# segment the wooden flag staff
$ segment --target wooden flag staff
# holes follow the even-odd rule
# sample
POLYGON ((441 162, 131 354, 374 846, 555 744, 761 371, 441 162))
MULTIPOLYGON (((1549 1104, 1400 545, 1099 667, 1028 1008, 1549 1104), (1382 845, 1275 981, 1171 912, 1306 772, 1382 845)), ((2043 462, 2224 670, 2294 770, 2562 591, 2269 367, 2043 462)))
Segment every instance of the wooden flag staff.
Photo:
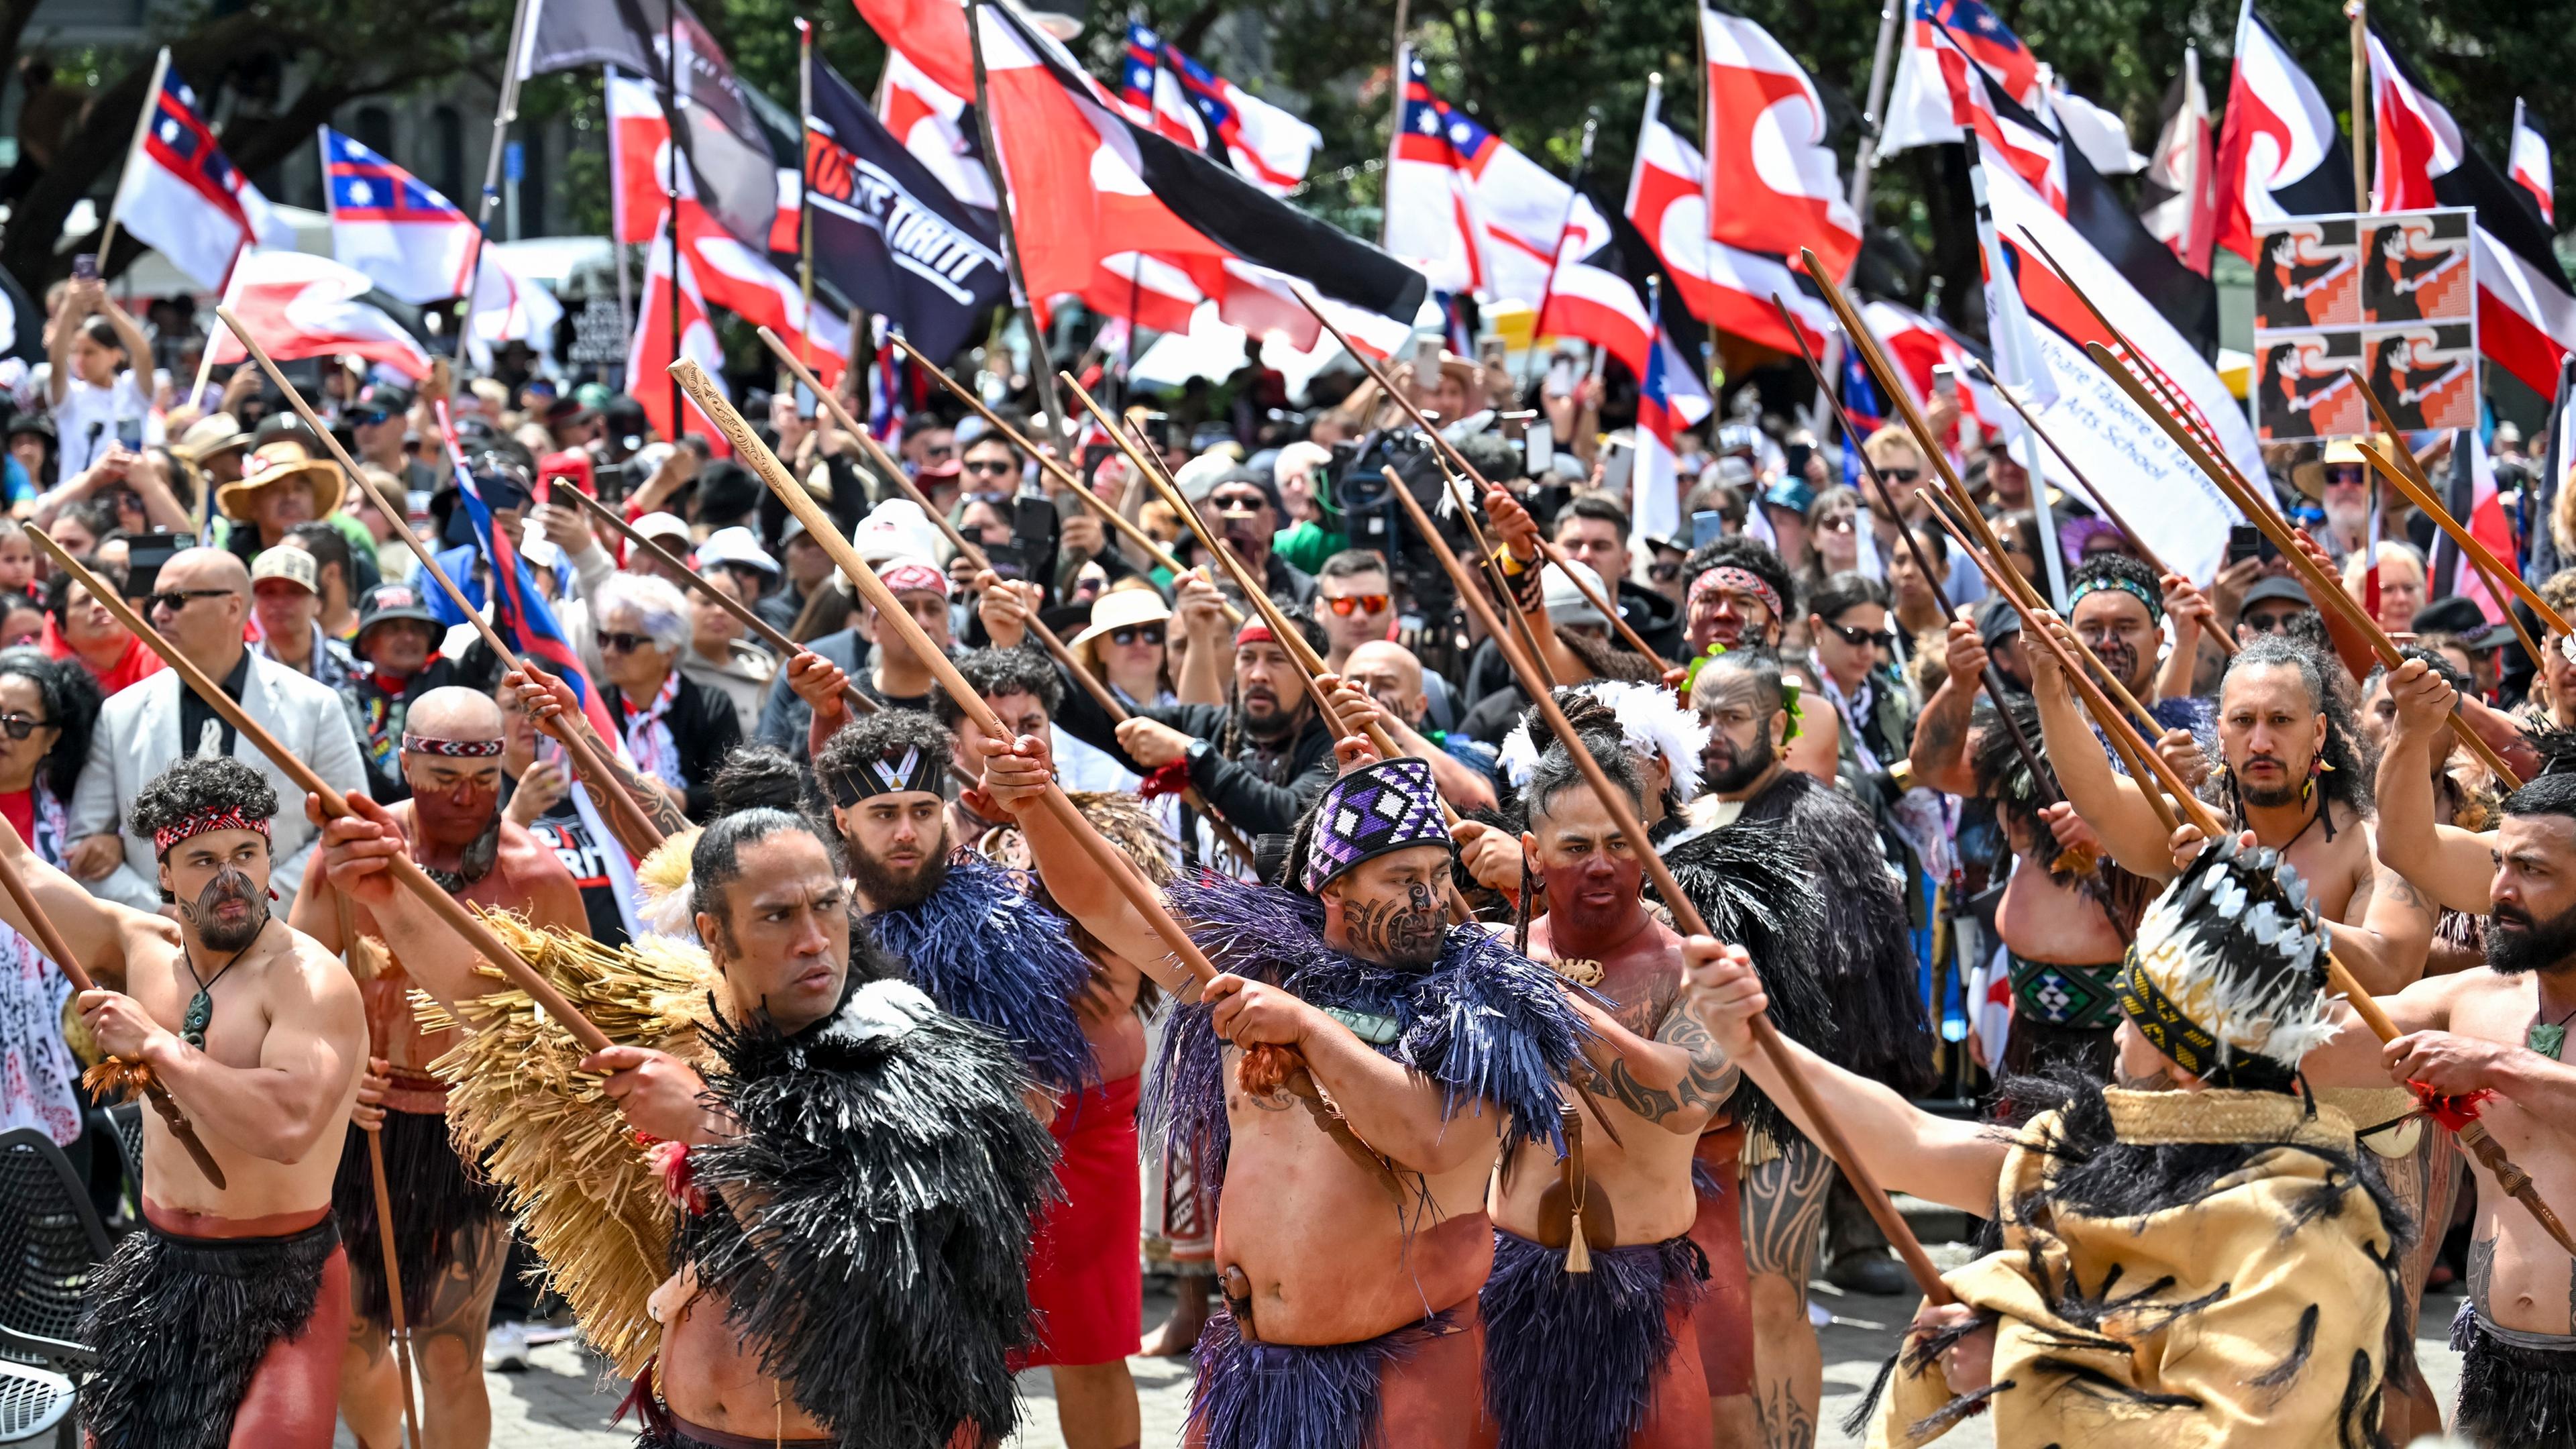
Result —
MULTIPOLYGON (((393 530, 415 556, 426 576, 438 583, 464 618, 471 623, 509 672, 524 672, 524 665, 488 621, 470 603, 406 522, 407 511, 385 496, 344 449, 250 331, 226 308, 218 307, 218 313, 351 480, 367 495, 379 512, 396 525, 393 530)), ((664 834, 617 782, 580 731, 564 720, 549 720, 544 727, 569 751, 576 770, 590 781, 637 839, 659 843, 664 834)))
MULTIPOLYGON (((346 798, 249 715, 245 709, 135 611, 112 586, 102 580, 41 529, 29 525, 25 532, 55 563, 170 667, 212 710, 265 755, 301 790, 317 797, 324 815, 337 818, 355 815, 346 798)), ((587 1051, 596 1052, 614 1044, 547 979, 521 958, 464 904, 433 882, 407 854, 397 854, 388 860, 388 872, 484 958, 563 1025, 587 1051)))
MULTIPOLYGON (((1579 737, 1530 662, 1490 608, 1471 576, 1408 490, 1397 489, 1396 496, 1449 575, 1460 596, 1479 617, 1519 681, 1644 866, 1680 931, 1687 935, 1710 935, 1706 922, 1679 887, 1625 795, 1610 780, 1579 737)), ((1765 1015, 1750 1021, 1754 1041, 1798 1103, 1820 1145, 1838 1162, 1863 1202, 1904 1261, 1922 1292, 1936 1305, 1956 1301, 1923 1247, 1785 1052, 1776 1029, 1765 1015)))
MULTIPOLYGON (((1015 737, 944 653, 940 652, 818 504, 790 474, 694 360, 683 358, 669 365, 669 374, 777 497, 794 513, 887 623, 928 666, 966 718, 994 742, 1006 745, 1015 737)), ((1049 781, 1042 803, 1199 987, 1216 978, 1216 968, 1165 907, 1158 893, 1129 859, 1095 830, 1057 783, 1049 781)), ((1360 1141, 1347 1123, 1324 1102, 1301 1058, 1281 1047, 1264 1068, 1303 1101, 1320 1126, 1348 1151, 1373 1164, 1382 1186, 1399 1205, 1409 1199, 1389 1160, 1360 1141)), ((1248 1058, 1243 1071, 1255 1071, 1248 1058)))

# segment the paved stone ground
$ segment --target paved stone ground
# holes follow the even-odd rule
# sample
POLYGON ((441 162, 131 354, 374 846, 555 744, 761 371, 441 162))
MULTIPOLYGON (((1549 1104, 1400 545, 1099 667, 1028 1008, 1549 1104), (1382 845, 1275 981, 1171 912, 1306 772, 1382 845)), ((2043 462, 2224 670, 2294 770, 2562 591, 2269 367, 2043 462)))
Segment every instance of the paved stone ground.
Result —
MULTIPOLYGON (((527 1373, 487 1374, 494 1407, 494 1449, 624 1449, 633 1435, 608 1428, 607 1418, 624 1391, 624 1382, 603 1378, 603 1363, 569 1342, 539 1348, 527 1373)), ((1893 1350, 1913 1300, 1841 1294, 1820 1284, 1816 1298, 1837 1316, 1821 1333, 1826 1364, 1825 1431, 1819 1449, 1846 1449, 1866 1441, 1842 1435, 1835 1423, 1893 1350)), ((1143 1410, 1143 1443, 1151 1449, 1168 1449, 1177 1444, 1191 1378, 1185 1360, 1132 1359, 1143 1410)), ((2448 1321, 2458 1302, 2454 1295, 2430 1294, 2419 1327, 2419 1354, 2430 1382, 2446 1403, 2456 1390, 2458 1360, 2446 1343, 2448 1321)), ((1030 1423, 1008 1449, 1063 1449, 1045 1372, 1040 1371, 1023 1376, 1030 1423)), ((1992 1449, 1990 1422, 1977 1418, 1955 1430, 1942 1442, 1957 1449, 1992 1449)), ((1145 1319, 1150 1326, 1168 1312, 1168 1296, 1150 1295, 1145 1319)), ((338 1442, 342 1449, 355 1449, 344 1428, 338 1442)))

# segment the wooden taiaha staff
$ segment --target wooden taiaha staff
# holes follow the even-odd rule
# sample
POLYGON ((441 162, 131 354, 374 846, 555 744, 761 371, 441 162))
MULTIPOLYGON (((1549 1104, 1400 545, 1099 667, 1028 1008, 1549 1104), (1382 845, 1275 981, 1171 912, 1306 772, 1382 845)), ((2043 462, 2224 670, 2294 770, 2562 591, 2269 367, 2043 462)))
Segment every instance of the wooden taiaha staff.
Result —
MULTIPOLYGON (((265 755, 300 789, 316 797, 324 814, 334 819, 356 815, 346 798, 280 742, 200 668, 159 633, 108 585, 42 530, 29 525, 24 531, 53 561, 161 659, 224 720, 265 755)), ((408 854, 396 854, 387 861, 388 873, 488 962, 565 1027, 589 1053, 603 1050, 614 1043, 541 973, 521 958, 461 902, 434 883, 408 854)))
MULTIPOLYGON (((1904 516, 1883 476, 1868 455, 1847 412, 1840 405, 1818 359, 1783 299, 1774 293, 1772 303, 1799 349, 1821 398, 1835 418, 1847 445, 1899 535, 1940 609, 1945 625, 1958 616, 1945 588, 1945 573, 1935 567, 1904 516)), ((2003 681, 1990 659, 1979 681, 2037 789, 2052 797, 2047 803, 2058 803, 2064 796, 2009 708, 2003 681)))
MULTIPOLYGON (((1478 576, 1493 590, 1506 623, 1514 629, 1525 651, 1537 666, 1552 689, 1561 683, 1510 587, 1498 555, 1474 517, 1480 501, 1472 496, 1471 486, 1448 466, 1446 458, 1435 451, 1432 456, 1441 468, 1446 498, 1467 530, 1477 554, 1478 576)), ((1402 487, 1401 480, 1387 468, 1390 486, 1402 487)))
MULTIPOLYGON (((470 622, 509 672, 525 671, 516 653, 471 604, 406 522, 406 512, 386 497, 344 449, 250 331, 224 307, 218 313, 346 474, 395 526, 393 531, 415 556, 426 576, 438 583, 464 618, 470 622)), ((542 726, 565 746, 577 771, 591 780, 638 840, 662 841, 663 833, 617 783, 583 736, 569 721, 553 720, 542 726)))
MULTIPOLYGON (((1836 314, 1849 344, 1872 375, 1876 386, 1897 408, 1901 420, 1934 473, 1939 487, 1934 496, 1946 493, 1960 510, 1976 538, 1994 559, 2005 560, 2006 552, 1942 449, 1904 384, 1847 295, 1810 251, 1801 252, 1830 307, 1836 314)), ((2108 669, 2103 669, 2102 677, 2145 728, 2161 732, 2163 727, 2108 669)), ((2014 570, 2007 573, 2020 601, 2039 608, 2046 605, 2037 590, 2014 570)), ((2088 647, 2085 656, 2099 667, 2088 647)))
MULTIPOLYGON (((396 1354, 403 1423, 411 1449, 420 1449, 413 1363, 398 1254, 394 1241, 393 1201, 387 1181, 380 1124, 362 1128, 367 1147, 381 1261, 389 1299, 388 1334, 396 1354)), ((351 903, 345 891, 331 891, 345 964, 357 948, 351 903)))
MULTIPOLYGON (((1684 935, 1710 936, 1706 922, 1672 876, 1626 796, 1607 777, 1515 641, 1495 616, 1468 572, 1407 490, 1397 489, 1397 497, 1470 608, 1474 610, 1546 722, 1629 843, 1684 935)), ((1820 1144, 1838 1163, 1928 1299, 1937 1305, 1956 1301, 1924 1249, 1796 1067, 1767 1016, 1756 1015, 1748 1024, 1757 1050, 1763 1053, 1809 1120, 1820 1144)))
MULTIPOLYGON (((2381 662, 2394 669, 2402 660, 2392 640, 2343 587, 2300 548, 2295 534, 2278 514, 2234 476, 2232 467, 2202 444, 2198 437, 2152 396, 2145 384, 2101 342, 2087 343, 2087 354, 2244 514, 2266 533, 2308 586, 2313 604, 2332 612, 2369 643, 2381 662)), ((2509 790, 2520 786, 2521 779, 2462 717, 2455 706, 2448 722, 2454 734, 2509 790)))
MULTIPOLYGON (((2458 520, 2441 504, 2428 474, 2379 398, 2356 370, 2346 368, 2346 375, 2363 394, 2390 448, 2384 452, 2374 440, 2363 439, 2358 446, 2376 462, 2400 492, 2449 535, 2483 576, 2491 594, 2503 605, 2506 591, 2523 600, 2553 632, 2563 637, 2573 633, 2566 618, 2458 520)), ((2505 612, 2535 663, 2540 657, 2535 642, 2507 606, 2505 612)))
MULTIPOLYGON (((200 1173, 219 1190, 227 1186, 226 1176, 167 1087, 142 1063, 113 1058, 101 1066, 117 1068, 115 1079, 102 1085, 137 1084, 200 1173)), ((57 965, 77 993, 98 990, 98 985, 39 903, 13 859, 0 852, 0 884, 34 932, 37 948, 57 965)))
MULTIPOLYGON (((2037 437, 2065 466, 2075 482, 2139 556, 2158 576, 2175 575, 2176 571, 2161 558, 2109 500, 2106 494, 2094 485, 2053 436, 1982 362, 1972 357, 1969 364, 1984 375, 1990 387, 2037 437)), ((2201 631, 2227 656, 2233 657, 2239 646, 2230 635, 2214 626, 2201 631)))
POLYGON ((1091 492, 1077 475, 1025 436, 899 334, 891 334, 888 340, 1005 438, 1073 492, 1122 535, 1176 578, 1188 570, 1138 525, 1091 492))
MULTIPOLYGON (((1413 400, 1409 392, 1398 388, 1374 360, 1359 350, 1303 287, 1292 287, 1299 302, 1366 372, 1370 379, 1418 425, 1439 453, 1444 454, 1481 492, 1495 487, 1440 431, 1413 400)), ((1558 546, 1541 535, 1536 539, 1543 561, 1557 564, 1596 610, 1600 611, 1628 648, 1663 669, 1668 664, 1623 618, 1612 599, 1606 599, 1569 566, 1570 561, 1558 546)), ((1616 581, 1605 581, 1615 596, 1616 581)), ((1420 516, 1419 506, 1407 511, 1420 516)))
MULTIPOLYGON (((2537 1190, 2530 1176, 2515 1164, 2470 1109, 2455 1134, 2509 1195, 2522 1202, 2552 1239, 2571 1255, 2576 1255, 2576 1241, 2537 1190)), ((2039 639, 2056 659, 2062 672, 2106 736, 2117 737, 2130 732, 2130 725, 2102 696, 2044 621, 2008 589, 2004 595, 2023 616, 2025 635, 2039 639)), ((2188 822, 2214 843, 2227 829, 2212 810, 2187 788, 2170 766, 2139 738, 2126 741, 2181 807, 2187 821, 2177 818, 2141 780, 2141 790, 2170 832, 2188 822)), ((2327 964, 2330 988, 2343 998, 2373 1035, 2384 1044, 2402 1034, 2394 1022, 2328 947, 2327 964)))
MULTIPOLYGON (((1076 398, 1101 426, 1148 489, 1161 485, 1168 505, 1174 507, 1188 531, 1204 544, 1206 535, 1194 508, 1188 505, 1168 471, 1151 449, 1141 449, 1119 420, 1104 409, 1086 388, 1069 378, 1076 398)), ((1163 552, 1159 558, 1177 579, 1189 571, 1175 557, 1163 552)), ((1246 618, 1230 601, 1220 600, 1230 624, 1240 627, 1246 618)), ((1199 571, 1214 584, 1214 565, 1199 571)))
MULTIPOLYGON (((783 661, 812 650, 793 641, 782 631, 731 596, 714 587, 711 582, 656 541, 639 533, 608 507, 565 479, 557 478, 554 485, 555 497, 569 496, 618 533, 626 542, 685 578, 693 586, 777 650, 783 661)), ((852 682, 845 682, 840 695, 854 715, 871 715, 883 708, 852 682)), ((948 767, 951 777, 970 788, 975 781, 952 763, 948 767)))
MULTIPOLYGON (((981 572, 995 572, 988 554, 941 513, 893 458, 874 439, 769 328, 763 327, 758 332, 784 365, 812 392, 844 431, 851 435, 902 493, 923 512, 956 550, 981 572)), ((1072 651, 1064 640, 1032 609, 1027 612, 1026 626, 1055 661, 1116 725, 1134 716, 1109 687, 1072 651)), ((1181 800, 1207 822, 1220 844, 1248 866, 1254 855, 1239 834, 1212 808, 1194 784, 1182 789, 1181 800)))
MULTIPOLYGON (((694 359, 681 358, 666 369, 680 387, 829 554, 893 630, 926 663, 968 721, 999 745, 1008 746, 1015 738, 982 697, 926 635, 832 521, 739 414, 694 359)), ((1093 828, 1052 777, 1042 797, 1042 806, 1074 840, 1198 986, 1204 987, 1220 973, 1165 907, 1157 892, 1130 860, 1093 828)), ((1266 1055, 1265 1073, 1303 1100, 1318 1124, 1347 1151, 1373 1165, 1384 1189, 1400 1205, 1408 1198, 1388 1159, 1362 1143, 1348 1125, 1324 1103, 1303 1060, 1286 1047, 1266 1055)), ((1242 1075, 1258 1079, 1249 1053, 1242 1075)))

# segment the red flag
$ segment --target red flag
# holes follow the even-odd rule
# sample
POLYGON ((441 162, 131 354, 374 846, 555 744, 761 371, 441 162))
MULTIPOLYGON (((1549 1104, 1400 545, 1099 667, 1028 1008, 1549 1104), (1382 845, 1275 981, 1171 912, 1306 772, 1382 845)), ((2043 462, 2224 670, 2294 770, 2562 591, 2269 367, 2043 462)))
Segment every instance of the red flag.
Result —
POLYGON ((683 427, 708 439, 717 455, 730 455, 728 441, 693 407, 683 407, 677 420, 671 414, 674 391, 665 369, 677 356, 686 355, 701 364, 720 391, 724 388, 721 353, 693 267, 684 253, 678 271, 680 346, 673 346, 672 290, 674 283, 671 248, 657 223, 630 352, 627 391, 638 400, 659 438, 678 439, 683 427))
POLYGON ((1845 197, 1834 151, 1826 143, 1826 110, 1810 78, 1768 32, 1752 21, 1703 5, 1699 15, 1707 61, 1707 211, 1711 239, 1746 250, 1794 257, 1802 247, 1812 247, 1834 279, 1847 277, 1861 244, 1860 225, 1845 197))

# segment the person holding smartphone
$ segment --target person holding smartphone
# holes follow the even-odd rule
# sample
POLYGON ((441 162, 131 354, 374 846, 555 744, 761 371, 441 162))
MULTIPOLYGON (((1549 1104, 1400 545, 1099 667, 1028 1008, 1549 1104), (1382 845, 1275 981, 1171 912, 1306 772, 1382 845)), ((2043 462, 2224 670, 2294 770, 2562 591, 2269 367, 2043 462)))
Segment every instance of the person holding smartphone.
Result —
POLYGON ((150 342, 139 325, 110 298, 91 258, 85 270, 76 257, 76 275, 63 294, 50 329, 48 403, 58 434, 57 476, 69 480, 115 448, 138 449, 165 441, 160 422, 152 413, 149 386, 150 342))

